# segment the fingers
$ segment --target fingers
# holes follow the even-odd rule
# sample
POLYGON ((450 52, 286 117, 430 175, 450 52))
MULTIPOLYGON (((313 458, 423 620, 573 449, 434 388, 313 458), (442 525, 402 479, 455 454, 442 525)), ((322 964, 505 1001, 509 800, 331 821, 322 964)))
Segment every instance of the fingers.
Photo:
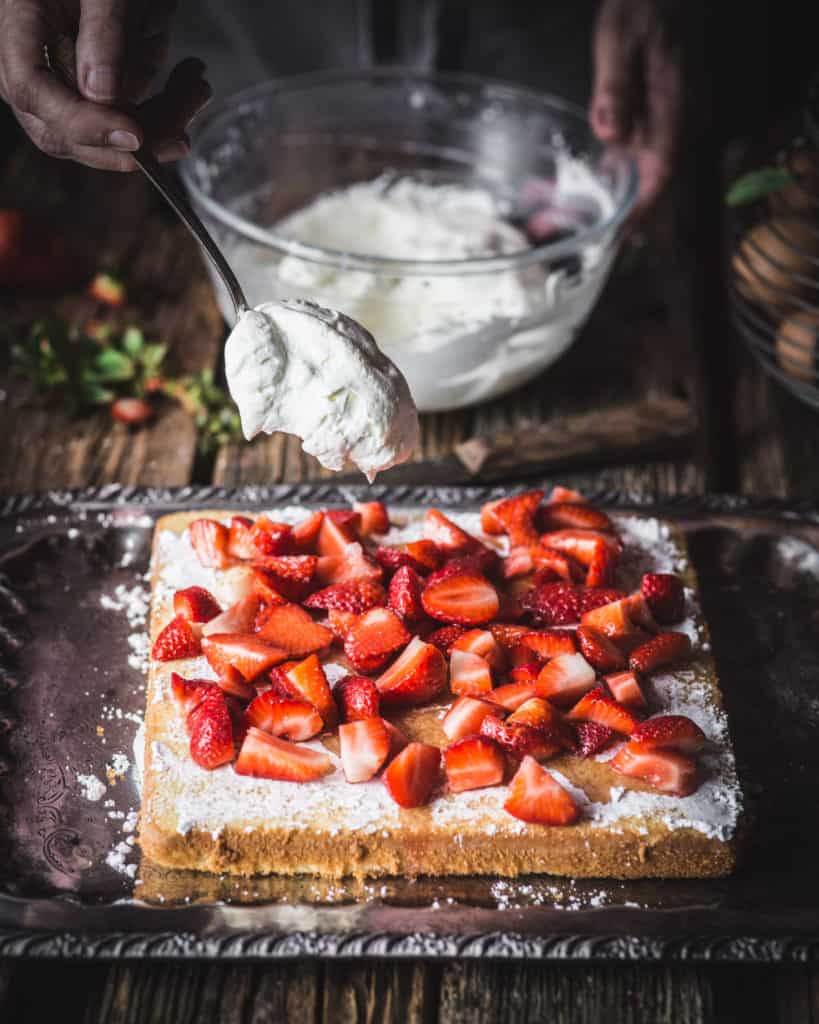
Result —
POLYGON ((640 192, 638 202, 638 214, 652 205, 671 178, 678 149, 683 117, 683 77, 679 52, 675 44, 657 32, 648 40, 644 60, 646 91, 646 109, 644 121, 639 132, 637 146, 640 175, 640 192))
POLYGON ((595 74, 590 109, 590 120, 594 131, 601 140, 607 142, 624 142, 630 137, 639 114, 639 56, 642 26, 640 20, 633 17, 633 6, 618 0, 607 0, 601 8, 595 29, 593 45, 595 74))
POLYGON ((79 90, 87 99, 100 103, 112 103, 123 97, 126 61, 127 21, 127 0, 81 0, 80 9, 79 29, 76 43, 77 81, 79 90))
POLYGON ((176 6, 174 0, 148 0, 137 31, 138 43, 129 49, 125 88, 129 100, 136 101, 142 98, 151 83, 164 64, 168 52, 172 22, 176 6))

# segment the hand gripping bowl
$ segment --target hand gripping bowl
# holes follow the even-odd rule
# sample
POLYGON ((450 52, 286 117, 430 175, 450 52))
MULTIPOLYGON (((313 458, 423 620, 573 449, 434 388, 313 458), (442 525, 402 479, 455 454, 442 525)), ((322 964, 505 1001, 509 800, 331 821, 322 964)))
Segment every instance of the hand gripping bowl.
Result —
MULTIPOLYGON (((593 137, 582 111, 558 99, 471 76, 426 74, 387 69, 351 72, 339 71, 266 82, 213 105, 197 122, 183 178, 198 213, 219 242, 252 302, 306 296, 361 320, 405 375, 421 411, 450 409, 475 403, 516 388, 556 360, 568 347, 597 299, 616 254, 623 224, 636 196, 637 173, 629 157, 607 151, 593 137), (496 212, 505 243, 494 252, 492 237, 484 254, 462 258, 393 258, 366 254, 367 225, 362 225, 345 249, 325 247, 294 237, 281 220, 325 194, 379 179, 385 191, 402 182, 477 190, 496 212)), ((214 281, 223 313, 231 321, 233 311, 219 281, 214 281)))

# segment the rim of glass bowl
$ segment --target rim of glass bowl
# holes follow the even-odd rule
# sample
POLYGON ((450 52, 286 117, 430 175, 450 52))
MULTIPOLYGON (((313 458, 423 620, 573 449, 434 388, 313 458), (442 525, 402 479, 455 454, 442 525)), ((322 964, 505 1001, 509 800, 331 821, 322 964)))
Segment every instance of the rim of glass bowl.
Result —
POLYGON ((480 75, 440 72, 425 73, 401 68, 373 68, 309 73, 267 80, 237 92, 211 105, 193 124, 191 154, 182 164, 180 173, 185 186, 195 201, 217 221, 247 238, 306 261, 377 273, 431 276, 513 270, 549 259, 559 259, 596 240, 622 224, 636 201, 639 180, 635 161, 622 151, 600 149, 622 165, 626 175, 624 196, 608 218, 565 239, 542 243, 512 254, 445 260, 413 260, 357 254, 303 243, 268 230, 234 213, 203 191, 194 178, 197 143, 220 117, 265 94, 285 94, 322 85, 380 79, 427 85, 459 85, 481 90, 488 99, 493 96, 526 101, 576 119, 588 128, 586 113, 581 107, 555 96, 480 75))

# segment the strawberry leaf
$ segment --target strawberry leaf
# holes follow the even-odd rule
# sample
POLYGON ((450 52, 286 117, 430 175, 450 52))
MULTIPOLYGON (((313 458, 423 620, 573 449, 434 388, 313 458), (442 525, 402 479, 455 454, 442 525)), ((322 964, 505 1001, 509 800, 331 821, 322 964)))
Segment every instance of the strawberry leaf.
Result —
POLYGON ((737 179, 728 190, 725 196, 725 201, 728 206, 734 207, 757 201, 770 193, 778 190, 791 182, 792 178, 789 171, 785 168, 766 167, 746 174, 737 179))

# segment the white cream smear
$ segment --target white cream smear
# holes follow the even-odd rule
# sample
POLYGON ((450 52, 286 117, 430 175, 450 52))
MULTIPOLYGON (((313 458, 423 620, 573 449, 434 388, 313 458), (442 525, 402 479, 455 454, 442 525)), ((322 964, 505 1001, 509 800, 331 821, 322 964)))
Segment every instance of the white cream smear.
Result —
POLYGON ((228 338, 225 351, 226 375, 230 392, 239 409, 243 431, 248 441, 261 432, 285 431, 301 438, 304 451, 314 456, 327 468, 339 472, 349 461, 358 466, 371 482, 377 473, 407 459, 418 441, 418 416, 406 382, 399 370, 380 350, 371 334, 350 318, 305 301, 263 303, 242 315, 228 338))

